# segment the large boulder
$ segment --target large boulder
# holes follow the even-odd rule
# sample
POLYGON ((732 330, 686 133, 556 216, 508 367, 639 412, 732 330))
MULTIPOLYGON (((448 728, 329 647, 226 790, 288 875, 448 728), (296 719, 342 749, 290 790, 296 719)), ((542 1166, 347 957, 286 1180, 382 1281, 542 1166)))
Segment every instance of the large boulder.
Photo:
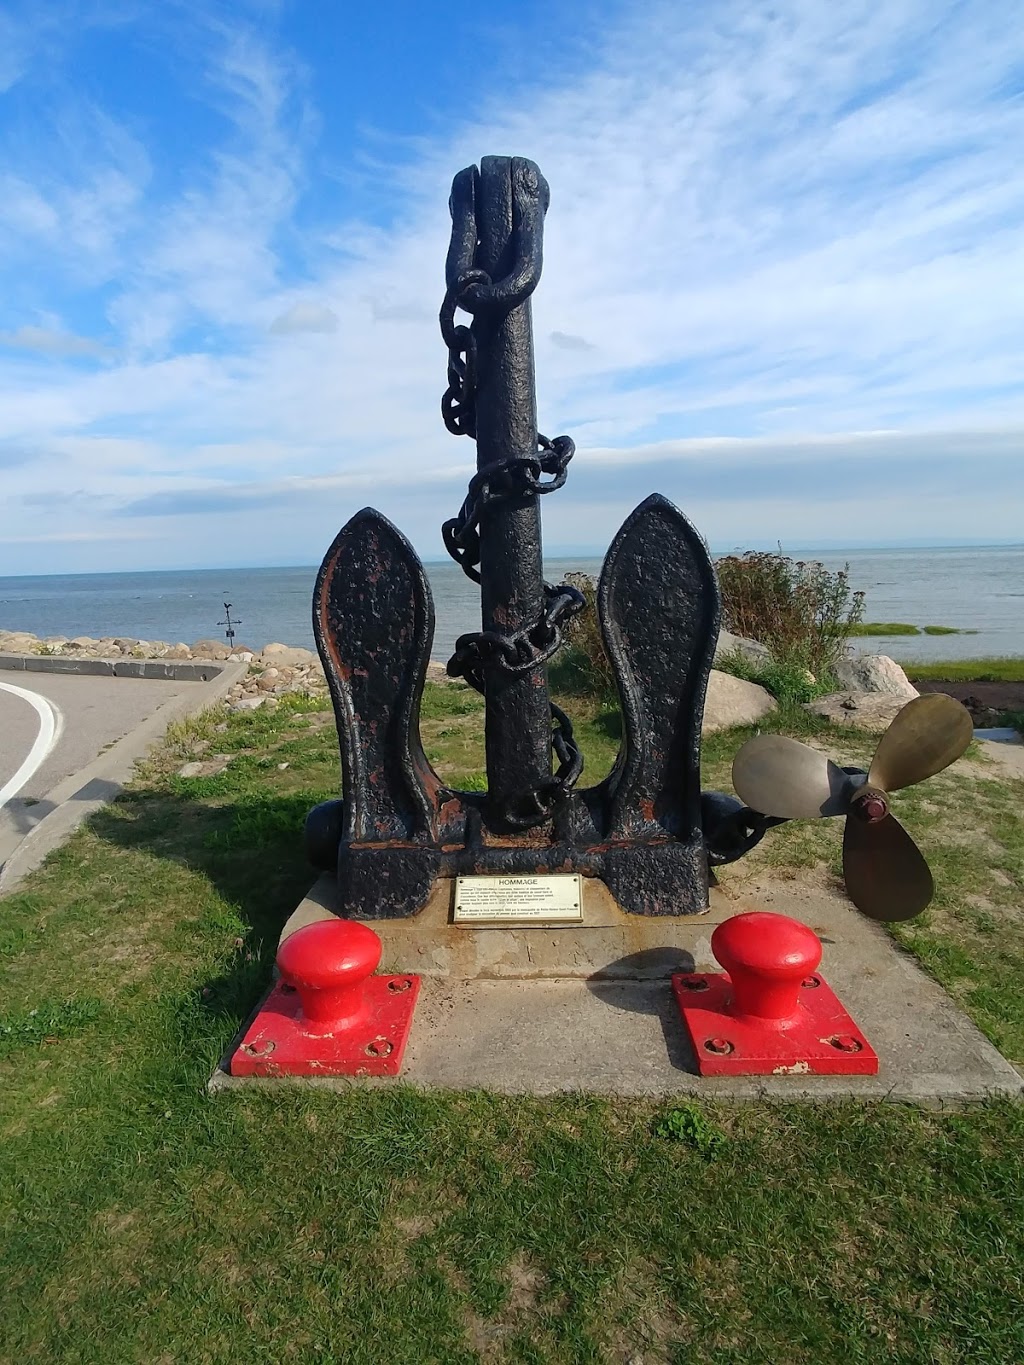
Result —
POLYGON ((431 683, 447 685, 452 683, 455 680, 448 675, 445 663, 437 660, 432 660, 427 664, 426 680, 431 683))
POLYGON ((777 709, 777 702, 764 688, 715 669, 711 669, 705 703, 703 729, 705 733, 755 724, 765 716, 777 709))
POLYGON ((854 693, 882 693, 909 700, 919 695, 902 668, 890 657, 882 655, 864 655, 840 660, 835 666, 833 671, 842 689, 854 693))
POLYGON ((228 660, 229 652, 224 643, 214 640, 205 639, 194 642, 191 646, 191 654, 194 659, 205 659, 217 661, 228 660))
POLYGON ((714 659, 716 667, 723 655, 738 654, 754 665, 769 663, 771 657, 769 649, 759 642, 744 638, 722 629, 719 634, 714 659))
POLYGON ((875 733, 880 733, 886 730, 895 717, 912 698, 896 695, 890 692, 840 692, 826 695, 804 704, 804 709, 835 724, 856 728, 875 733))
POLYGON ((15 653, 38 653, 40 646, 40 642, 36 636, 26 632, 4 632, 0 638, 0 648, 15 653))
POLYGON ((319 655, 308 649, 288 646, 280 643, 270 643, 261 650, 259 657, 262 662, 269 665, 294 667, 317 662, 319 655))

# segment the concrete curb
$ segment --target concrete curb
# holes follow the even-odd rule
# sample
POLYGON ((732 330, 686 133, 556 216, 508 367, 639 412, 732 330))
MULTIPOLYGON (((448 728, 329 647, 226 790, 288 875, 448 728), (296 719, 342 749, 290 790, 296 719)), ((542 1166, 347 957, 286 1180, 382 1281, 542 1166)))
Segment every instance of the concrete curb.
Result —
POLYGON ((0 669, 5 670, 80 675, 126 677, 176 681, 209 682, 219 677, 224 670, 232 666, 231 662, 155 660, 123 658, 109 659, 0 653, 0 669))
MULTIPOLYGON (((41 802, 51 808, 23 839, 0 869, 0 894, 8 894, 94 812, 117 796, 132 776, 136 763, 162 738, 169 724, 182 716, 208 708, 223 699, 232 686, 247 674, 248 663, 227 663, 211 665, 209 678, 184 695, 171 698, 142 722, 78 772, 66 778, 49 791, 41 802)), ((91 664, 107 661, 86 660, 78 661, 43 658, 38 661, 45 664, 77 662, 91 664)), ((113 676, 141 676, 136 673, 121 673, 113 676)), ((97 669, 85 668, 82 673, 96 673, 97 669)), ((58 672, 72 671, 64 669, 41 669, 58 672)), ((166 674, 143 674, 162 678, 166 674)), ((13 667, 1 661, 0 667, 13 667)))

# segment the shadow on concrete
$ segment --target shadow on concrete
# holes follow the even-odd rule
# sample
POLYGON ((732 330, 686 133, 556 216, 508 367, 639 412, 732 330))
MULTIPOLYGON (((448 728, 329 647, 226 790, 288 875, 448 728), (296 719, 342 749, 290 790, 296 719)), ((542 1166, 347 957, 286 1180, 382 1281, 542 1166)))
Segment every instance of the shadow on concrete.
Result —
POLYGON ((622 956, 586 980, 587 989, 605 1005, 628 1012, 657 1016, 668 1057, 674 1069, 697 1075, 696 1060, 671 989, 670 978, 675 973, 693 973, 697 968, 692 954, 681 948, 658 948, 646 949, 622 956))

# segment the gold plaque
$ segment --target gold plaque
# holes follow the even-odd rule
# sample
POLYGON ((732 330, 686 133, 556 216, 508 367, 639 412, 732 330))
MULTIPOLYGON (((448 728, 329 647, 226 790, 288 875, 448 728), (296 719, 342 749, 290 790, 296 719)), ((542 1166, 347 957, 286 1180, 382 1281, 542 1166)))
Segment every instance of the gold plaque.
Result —
POLYGON ((553 925, 582 922, 582 877, 575 874, 550 875, 471 876, 456 878, 453 922, 457 924, 492 924, 526 926, 553 925))

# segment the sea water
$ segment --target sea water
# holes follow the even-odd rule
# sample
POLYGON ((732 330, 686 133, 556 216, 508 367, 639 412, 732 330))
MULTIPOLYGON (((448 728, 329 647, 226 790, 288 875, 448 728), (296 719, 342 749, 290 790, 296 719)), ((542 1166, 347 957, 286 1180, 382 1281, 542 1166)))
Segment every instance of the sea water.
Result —
MULTIPOLYGON (((118 636, 175 643, 224 638, 225 601, 237 621, 235 642, 257 649, 272 641, 312 648, 311 597, 317 569, 308 567, 153 572, 0 578, 0 629, 28 631, 38 636, 118 636)), ((1001 547, 832 551, 808 556, 835 570, 849 564, 851 586, 866 591, 865 620, 956 627, 974 634, 857 639, 859 651, 887 653, 900 660, 956 659, 995 655, 1024 655, 1024 546, 1001 547)), ((447 659, 458 635, 479 628, 479 590, 453 563, 426 563, 437 618, 432 658, 447 659)), ((572 569, 597 575, 601 559, 579 557, 547 560, 546 575, 553 582, 572 569)))

